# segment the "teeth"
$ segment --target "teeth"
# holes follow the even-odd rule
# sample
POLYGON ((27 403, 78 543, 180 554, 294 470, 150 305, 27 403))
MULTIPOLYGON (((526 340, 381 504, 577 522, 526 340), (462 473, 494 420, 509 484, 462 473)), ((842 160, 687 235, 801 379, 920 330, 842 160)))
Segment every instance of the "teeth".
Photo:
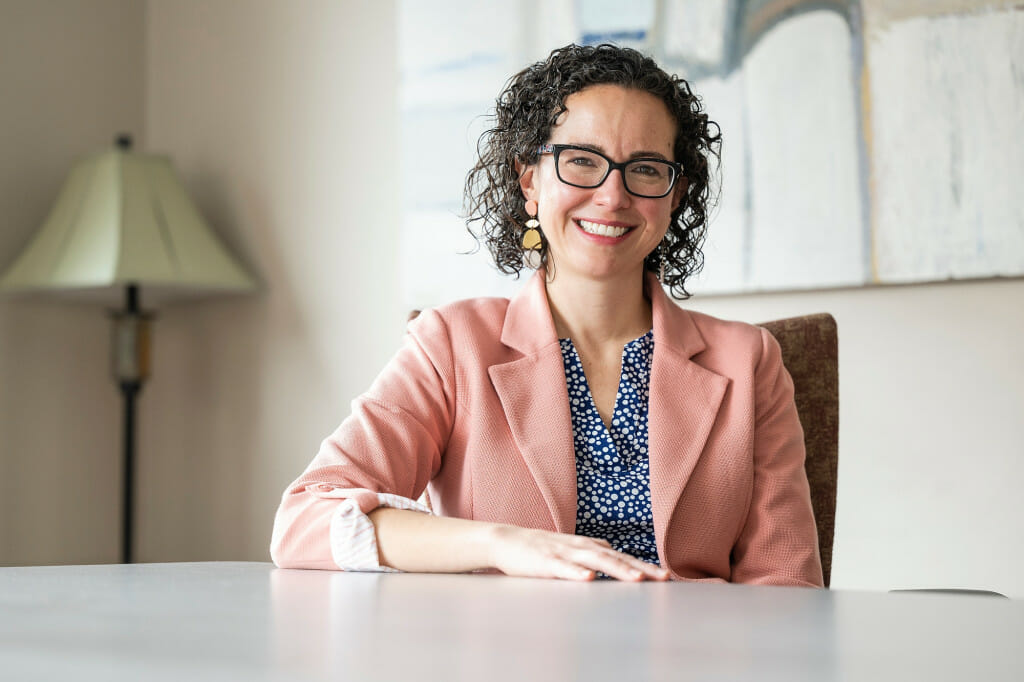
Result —
POLYGON ((624 227, 616 227, 592 222, 581 219, 577 221, 584 231, 590 234, 616 238, 621 236, 629 230, 624 227))

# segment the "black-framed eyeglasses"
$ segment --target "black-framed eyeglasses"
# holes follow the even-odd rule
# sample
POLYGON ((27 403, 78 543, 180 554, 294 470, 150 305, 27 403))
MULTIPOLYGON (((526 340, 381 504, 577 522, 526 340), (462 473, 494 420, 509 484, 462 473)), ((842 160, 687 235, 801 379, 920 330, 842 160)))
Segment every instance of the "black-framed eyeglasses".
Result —
POLYGON ((619 163, 613 161, 603 154, 590 148, 564 144, 545 144, 538 147, 538 154, 553 154, 557 175, 560 181, 571 186, 588 189, 595 188, 603 184, 613 169, 620 171, 626 191, 635 196, 646 198, 660 198, 668 195, 682 173, 682 165, 659 158, 639 158, 619 163))

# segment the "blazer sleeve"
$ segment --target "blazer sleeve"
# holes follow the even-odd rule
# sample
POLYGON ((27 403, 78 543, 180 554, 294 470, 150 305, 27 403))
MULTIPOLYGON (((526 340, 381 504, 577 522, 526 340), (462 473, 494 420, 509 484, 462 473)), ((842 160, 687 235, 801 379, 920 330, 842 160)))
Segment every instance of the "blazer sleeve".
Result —
POLYGON ((821 587, 823 583, 816 529, 804 465, 805 451, 803 432, 795 405, 792 379, 783 365, 779 344, 768 330, 761 329, 761 354, 755 370, 755 401, 754 474, 753 487, 746 520, 733 550, 732 582, 810 586, 821 587))
POLYGON ((380 492, 411 499, 419 497, 438 468, 453 426, 456 402, 452 349, 446 324, 437 311, 427 310, 411 323, 402 347, 377 378, 368 391, 353 401, 351 415, 325 440, 304 473, 286 489, 275 517, 270 556, 280 568, 339 569, 331 547, 331 524, 345 502, 350 510, 353 500, 364 515, 380 505, 380 492))

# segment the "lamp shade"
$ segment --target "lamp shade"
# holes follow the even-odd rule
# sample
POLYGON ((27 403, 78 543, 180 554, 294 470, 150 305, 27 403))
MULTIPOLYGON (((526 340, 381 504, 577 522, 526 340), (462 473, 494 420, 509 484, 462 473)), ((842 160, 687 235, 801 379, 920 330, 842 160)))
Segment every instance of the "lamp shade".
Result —
POLYGON ((86 289, 126 285, 149 285, 172 291, 246 291, 255 288, 254 280, 234 259, 207 225, 187 195, 168 158, 115 147, 80 160, 72 169, 49 216, 30 243, 0 279, 0 290, 9 291, 86 289))

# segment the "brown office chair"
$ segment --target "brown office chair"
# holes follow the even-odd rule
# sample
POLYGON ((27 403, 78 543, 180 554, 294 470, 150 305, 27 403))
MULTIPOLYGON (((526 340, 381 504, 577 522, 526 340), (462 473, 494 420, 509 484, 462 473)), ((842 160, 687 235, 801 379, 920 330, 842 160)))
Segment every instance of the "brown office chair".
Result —
POLYGON ((827 312, 766 322, 760 325, 772 333, 781 346, 783 361, 793 379, 795 390, 795 400, 805 435, 806 453, 805 467, 809 483, 817 530, 825 587, 830 584, 837 484, 839 398, 838 389, 838 345, 836 320, 827 312))

